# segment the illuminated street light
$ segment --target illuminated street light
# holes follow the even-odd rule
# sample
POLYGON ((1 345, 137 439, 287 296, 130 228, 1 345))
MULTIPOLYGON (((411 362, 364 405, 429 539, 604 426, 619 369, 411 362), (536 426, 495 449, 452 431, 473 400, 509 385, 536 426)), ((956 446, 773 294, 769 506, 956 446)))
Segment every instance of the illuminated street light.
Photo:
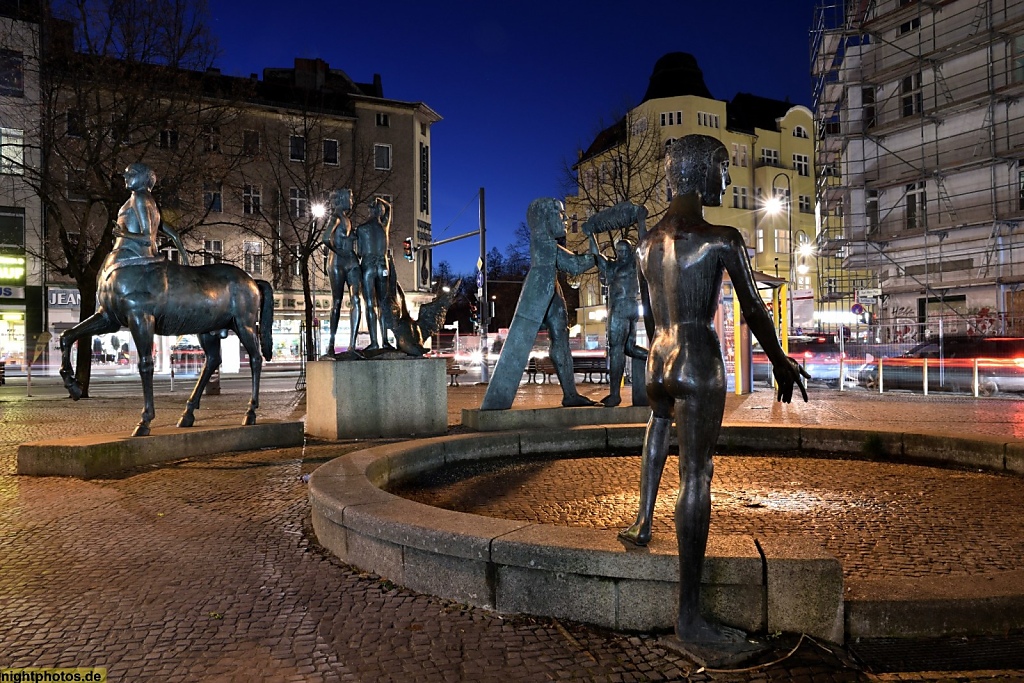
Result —
POLYGON ((788 230, 789 235, 787 248, 789 265, 787 283, 789 291, 789 329, 793 329, 793 275, 794 271, 793 264, 793 226, 792 203, 792 191, 791 180, 788 174, 781 171, 774 176, 771 187, 771 196, 765 203, 766 210, 773 215, 778 215, 784 203, 787 210, 788 230), (776 193, 776 183, 780 177, 785 178, 786 182, 786 202, 776 193))
POLYGON ((320 203, 314 203, 311 208, 311 212, 313 217, 317 219, 323 218, 326 214, 326 208, 324 204, 320 203))

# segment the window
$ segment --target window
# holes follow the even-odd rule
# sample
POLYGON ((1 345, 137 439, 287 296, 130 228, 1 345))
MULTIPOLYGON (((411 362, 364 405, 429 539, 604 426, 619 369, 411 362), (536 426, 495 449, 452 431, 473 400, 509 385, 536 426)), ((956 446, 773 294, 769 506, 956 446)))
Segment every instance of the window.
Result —
POLYGON ((794 127, 792 135, 797 138, 808 139, 809 137, 807 129, 800 125, 794 127))
POLYGON ((25 231, 24 227, 25 219, 25 213, 23 208, 7 207, 0 207, 0 247, 10 247, 21 249, 25 248, 25 231))
POLYGON ((204 240, 204 265, 209 265, 221 263, 223 259, 223 248, 221 240, 204 240))
POLYGON ((730 159, 733 166, 739 166, 738 160, 739 158, 738 153, 738 149, 739 145, 736 143, 732 143, 731 148, 732 146, 732 151, 730 159))
POLYGON ((421 136, 427 136, 428 132, 428 127, 426 123, 420 123, 420 132, 421 136))
POLYGON ((787 227, 786 229, 774 229, 774 241, 775 253, 780 254, 784 253, 788 254, 790 251, 790 235, 787 227))
POLYGON ((255 130, 243 130, 243 134, 242 151, 245 156, 257 156, 260 151, 260 133, 255 130))
POLYGON ((0 95, 14 97, 24 97, 24 58, 21 52, 5 49, 0 51, 0 95))
POLYGON ((861 89, 862 105, 862 120, 865 130, 872 127, 876 124, 875 93, 874 87, 865 87, 861 89))
POLYGON ((805 213, 813 213, 811 197, 807 195, 799 195, 798 198, 799 208, 800 212, 805 213))
POLYGON ((809 159, 808 155, 800 154, 793 154, 793 166, 800 176, 809 177, 809 159))
POLYGON ((1012 42, 1012 75, 1013 81, 1017 83, 1024 82, 1024 36, 1015 36, 1012 42))
POLYGON ((779 160, 779 151, 775 149, 762 148, 761 153, 761 162, 762 166, 770 166, 777 167, 780 165, 779 160))
POLYGON ((579 229, 579 222, 577 213, 573 213, 571 217, 571 227, 570 229, 571 233, 578 233, 579 229))
POLYGON ((740 144, 739 147, 739 162, 738 166, 743 167, 748 167, 748 146, 745 144, 740 144))
POLYGON ((250 215, 260 214, 261 210, 261 186, 252 184, 245 184, 243 187, 243 213, 250 215))
POLYGON ((66 176, 67 182, 67 197, 69 201, 85 201, 88 199, 86 182, 84 169, 73 169, 68 171, 66 176))
POLYGON ((66 116, 66 128, 68 137, 73 137, 80 138, 84 137, 86 132, 85 117, 83 113, 79 111, 69 110, 66 116))
POLYGON ((222 187, 221 183, 204 183, 203 189, 204 195, 204 206, 210 213, 219 213, 223 211, 222 202, 222 187))
POLYGON ((376 125, 380 127, 390 127, 390 121, 389 114, 381 112, 376 113, 376 125))
POLYGON ((252 275, 262 275, 263 271, 263 243, 255 241, 245 241, 243 246, 244 258, 244 270, 252 275))
POLYGON ((290 137, 289 148, 289 157, 290 161, 297 161, 301 162, 305 161, 306 155, 306 140, 304 136, 292 135, 290 137))
POLYGON ((374 168, 377 170, 391 170, 392 166, 391 149, 391 144, 374 143, 374 168))
POLYGON ((868 231, 873 232, 877 231, 879 227, 879 196, 877 190, 866 190, 865 203, 865 209, 867 220, 868 231))
POLYGON ((171 246, 166 246, 160 250, 168 261, 174 263, 181 263, 181 259, 179 251, 175 247, 171 246))
POLYGON ((113 142, 118 142, 124 145, 131 144, 131 136, 128 123, 124 117, 116 113, 111 113, 110 118, 109 139, 113 142))
POLYGON ((390 205, 393 205, 393 196, 390 194, 378 193, 374 195, 374 196, 386 202, 390 205))
POLYGON ((921 28, 921 21, 919 17, 915 17, 906 22, 900 24, 897 35, 901 36, 921 28))
POLYGON ((905 226, 907 230, 911 230, 922 228, 926 225, 926 186, 924 181, 906 185, 906 201, 905 226))
POLYGON ((23 130, 7 128, 0 128, 0 174, 11 174, 24 175, 24 135, 23 130))
POLYGON ((702 126, 715 128, 719 128, 719 116, 715 114, 704 112, 697 112, 697 122, 699 126, 702 126))
POLYGON ((733 208, 748 209, 748 189, 745 187, 741 187, 733 186, 732 192, 733 196, 733 208))
POLYGON ((660 114, 661 122, 661 126, 681 124, 682 122, 682 111, 677 111, 675 112, 664 112, 660 114))
POLYGON ((330 165, 339 165, 339 142, 335 139, 325 139, 323 142, 323 163, 330 165))
POLYGON ((671 186, 666 179, 665 187, 666 191, 666 202, 671 202, 673 198, 673 194, 671 186))
POLYGON ((631 127, 631 131, 633 135, 639 135, 647 131, 648 127, 648 121, 646 116, 638 116, 632 120, 631 127))
POLYGON ((419 170, 420 176, 420 212, 425 213, 429 213, 430 186, 429 188, 430 178, 429 146, 421 142, 419 145, 420 157, 420 166, 419 170))
POLYGON ((763 253, 765 249, 764 244, 764 228, 756 228, 756 253, 763 253))
POLYGON ((902 117, 907 117, 919 114, 923 111, 923 102, 921 88, 921 73, 917 72, 903 78, 901 84, 902 117))
POLYGON ((178 148, 179 136, 178 131, 171 129, 165 129, 160 132, 159 148, 164 149, 169 149, 174 150, 178 148))
POLYGON ((293 187, 289 191, 290 215, 296 218, 302 218, 306 216, 306 208, 307 200, 305 190, 293 187))
POLYGON ((203 138, 203 147, 205 152, 210 153, 220 153, 220 135, 219 128, 211 125, 204 125, 202 130, 203 138))
POLYGON ((1023 161, 1018 161, 1018 186, 1019 200, 1018 209, 1024 212, 1024 168, 1022 168, 1023 161))

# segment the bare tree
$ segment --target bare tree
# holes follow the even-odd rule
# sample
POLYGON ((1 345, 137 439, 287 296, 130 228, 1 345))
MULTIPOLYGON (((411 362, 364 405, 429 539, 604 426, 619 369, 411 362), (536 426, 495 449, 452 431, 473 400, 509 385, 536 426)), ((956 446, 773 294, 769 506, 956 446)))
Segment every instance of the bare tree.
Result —
MULTIPOLYGON (((656 222, 667 208, 666 187, 664 169, 664 153, 667 142, 661 139, 660 128, 653 119, 653 115, 642 105, 612 119, 616 122, 608 126, 600 125, 589 147, 573 162, 564 162, 562 179, 566 194, 566 208, 579 224, 593 214, 622 202, 628 202, 647 207, 649 224, 656 222)), ((578 251, 587 250, 586 237, 580 232, 571 233, 568 237, 568 247, 578 251)), ((596 273, 589 273, 571 281, 574 288, 596 277, 596 273)), ((630 237, 636 240, 635 229, 607 236, 612 240, 619 237, 630 237)))
MULTIPOLYGON (((200 0, 70 0, 45 7, 41 22, 38 69, 39 99, 35 116, 27 116, 26 140, 37 163, 25 165, 24 179, 38 195, 47 217, 40 258, 50 273, 73 280, 81 294, 81 320, 94 314, 97 276, 114 243, 117 211, 128 196, 121 173, 128 164, 143 159, 158 173, 157 198, 163 211, 163 220, 183 235, 208 220, 210 208, 199 189, 228 175, 235 161, 219 152, 219 130, 238 114, 232 103, 238 96, 216 72, 208 72, 216 46, 204 23, 205 7, 200 0)), ((75 372, 87 396, 90 374, 89 339, 83 340, 75 372)))
POLYGON ((315 360, 314 275, 327 279, 321 232, 330 215, 329 196, 333 189, 346 188, 352 189, 353 207, 352 224, 354 229, 368 214, 366 207, 370 200, 385 190, 392 171, 375 169, 373 146, 360 142, 350 116, 338 115, 329 99, 331 95, 315 90, 305 90, 305 102, 296 103, 293 115, 285 119, 266 119, 259 133, 265 142, 259 162, 246 165, 238 175, 242 184, 259 186, 269 203, 251 214, 242 228, 272 245, 272 265, 275 288, 287 287, 298 277, 304 297, 305 344, 307 360, 315 360), (316 219, 313 210, 318 204, 327 212, 323 219, 316 219))

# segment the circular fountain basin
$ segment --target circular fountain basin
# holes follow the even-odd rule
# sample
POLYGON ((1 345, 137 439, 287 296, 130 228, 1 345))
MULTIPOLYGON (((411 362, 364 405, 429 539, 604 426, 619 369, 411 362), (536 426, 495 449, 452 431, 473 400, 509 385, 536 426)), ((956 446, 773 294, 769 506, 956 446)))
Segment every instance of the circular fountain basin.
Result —
MULTIPOLYGON (((313 525, 320 542, 346 562, 421 592, 505 612, 518 612, 572 619, 623 630, 670 629, 675 617, 678 574, 675 540, 671 535, 658 534, 648 548, 635 548, 616 539, 615 530, 579 528, 481 516, 433 507, 402 498, 384 490, 445 465, 469 460, 512 459, 543 453, 569 454, 639 447, 645 427, 616 425, 526 432, 504 432, 450 436, 381 446, 343 456, 319 468, 310 480, 313 525)), ((901 580, 860 600, 844 591, 841 563, 809 536, 711 535, 701 595, 706 609, 723 621, 750 631, 799 631, 841 643, 845 637, 872 635, 929 635, 958 632, 989 632, 1024 626, 1024 575, 985 576, 977 590, 965 591, 963 576, 946 582, 901 580)), ((961 440, 909 434, 830 429, 756 426, 724 428, 718 447, 766 450, 820 450, 860 452, 868 443, 875 456, 963 464, 989 469, 1024 472, 1024 447, 998 440, 961 440)))

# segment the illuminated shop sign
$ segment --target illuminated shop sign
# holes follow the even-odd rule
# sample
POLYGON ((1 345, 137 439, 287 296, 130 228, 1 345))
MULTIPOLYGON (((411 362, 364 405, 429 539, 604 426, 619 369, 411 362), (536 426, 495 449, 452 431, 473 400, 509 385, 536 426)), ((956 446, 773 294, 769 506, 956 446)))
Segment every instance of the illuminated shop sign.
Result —
POLYGON ((0 285, 24 286, 26 281, 26 258, 23 256, 8 255, 0 254, 0 285))

